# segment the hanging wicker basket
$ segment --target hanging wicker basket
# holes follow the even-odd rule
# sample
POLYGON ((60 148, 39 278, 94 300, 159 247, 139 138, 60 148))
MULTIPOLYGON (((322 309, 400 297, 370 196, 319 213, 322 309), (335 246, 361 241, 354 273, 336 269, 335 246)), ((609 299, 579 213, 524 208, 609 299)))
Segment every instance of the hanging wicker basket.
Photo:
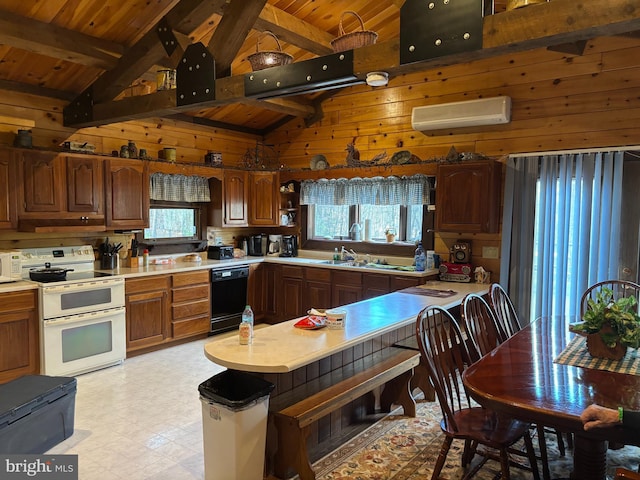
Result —
POLYGON ((355 12, 351 11, 345 11, 341 16, 339 24, 339 32, 340 36, 331 41, 331 45, 335 53, 353 49, 369 45, 375 44, 378 36, 377 32, 365 30, 363 19, 355 12), (361 27, 361 31, 356 31, 349 33, 345 33, 343 26, 343 21, 345 14, 352 14, 359 20, 361 27))
POLYGON ((265 31, 259 35, 256 44, 256 53, 249 55, 248 59, 252 67, 253 71, 263 70, 262 69, 290 64, 293 58, 290 54, 283 52, 279 41, 276 35, 269 31, 265 31), (260 40, 263 35, 269 35, 273 37, 277 43, 278 49, 277 51, 259 51, 260 44, 260 40))

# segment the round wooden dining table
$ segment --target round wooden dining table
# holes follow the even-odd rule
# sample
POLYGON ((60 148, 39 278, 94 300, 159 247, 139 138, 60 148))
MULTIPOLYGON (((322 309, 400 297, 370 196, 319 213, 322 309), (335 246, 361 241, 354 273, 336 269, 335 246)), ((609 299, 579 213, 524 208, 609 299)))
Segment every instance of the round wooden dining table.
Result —
POLYGON ((463 382, 472 398, 483 406, 519 419, 574 433, 574 457, 572 478, 576 480, 605 480, 608 442, 640 445, 640 431, 633 431, 620 426, 584 431, 580 418, 582 410, 592 403, 614 408, 621 406, 629 409, 640 410, 640 375, 621 373, 594 368, 587 368, 554 362, 575 336, 568 329, 568 325, 577 319, 569 317, 542 317, 533 322, 466 369, 463 376, 463 382))

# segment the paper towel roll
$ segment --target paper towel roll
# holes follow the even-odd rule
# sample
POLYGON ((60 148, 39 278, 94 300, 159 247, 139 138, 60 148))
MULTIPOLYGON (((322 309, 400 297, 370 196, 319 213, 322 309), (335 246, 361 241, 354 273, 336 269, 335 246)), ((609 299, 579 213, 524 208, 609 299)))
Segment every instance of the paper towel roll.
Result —
POLYGON ((371 239, 371 230, 370 219, 365 219, 364 222, 364 241, 370 241, 371 239))

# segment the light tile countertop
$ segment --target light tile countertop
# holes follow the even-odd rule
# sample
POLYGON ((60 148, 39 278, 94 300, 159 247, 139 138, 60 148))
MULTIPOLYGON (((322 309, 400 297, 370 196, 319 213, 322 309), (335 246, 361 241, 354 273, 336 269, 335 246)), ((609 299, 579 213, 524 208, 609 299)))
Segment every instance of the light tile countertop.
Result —
POLYGON ((7 293, 20 291, 38 289, 38 284, 34 282, 27 280, 22 280, 22 281, 3 283, 0 284, 0 293, 7 293))
MULTIPOLYGON (((206 269, 217 269, 255 264, 264 262, 291 265, 306 266, 314 266, 336 270, 348 270, 365 273, 377 273, 398 275, 418 278, 431 276, 439 274, 437 269, 432 269, 422 272, 399 270, 390 270, 382 268, 369 267, 365 268, 345 265, 333 265, 325 263, 330 254, 326 252, 303 251, 304 256, 294 257, 262 256, 248 256, 226 260, 210 260, 206 258, 206 253, 200 253, 202 260, 197 262, 185 261, 186 256, 178 256, 173 258, 171 263, 132 267, 122 266, 112 270, 101 270, 99 261, 95 263, 95 270, 126 278, 131 278, 163 274, 168 274, 206 269)), ((26 280, 16 282, 0 283, 0 293, 11 292, 38 288, 38 283, 26 280)), ((398 265, 409 265, 412 259, 394 258, 389 260, 398 265)))
POLYGON ((302 317, 255 330, 252 345, 240 345, 238 337, 234 335, 219 339, 215 339, 205 345, 204 350, 206 357, 215 363, 228 368, 250 372, 271 373, 283 373, 292 371, 345 349, 399 328, 414 323, 420 311, 431 304, 449 308, 459 305, 464 296, 469 293, 487 294, 489 284, 458 283, 431 281, 417 288, 444 290, 452 290, 456 292, 452 297, 442 298, 409 293, 395 292, 341 307, 347 311, 346 325, 344 329, 332 330, 325 327, 317 330, 302 330, 293 326, 302 317))
MULTIPOLYGON (((437 268, 421 272, 398 270, 392 270, 383 268, 325 264, 329 255, 325 251, 321 256, 314 252, 309 254, 311 256, 286 257, 270 256, 248 256, 226 260, 210 260, 205 258, 198 262, 186 261, 181 257, 175 258, 172 263, 164 264, 152 264, 148 266, 127 267, 121 266, 113 270, 99 270, 104 272, 123 276, 127 278, 132 277, 174 273, 204 269, 217 269, 254 264, 264 262, 280 264, 303 266, 314 266, 338 270, 348 270, 366 273, 377 273, 390 274, 414 277, 425 277, 439 274, 437 268)), ((407 265, 410 260, 404 259, 394 259, 394 264, 397 260, 397 265, 407 265)), ((95 265, 99 267, 99 261, 95 265)))

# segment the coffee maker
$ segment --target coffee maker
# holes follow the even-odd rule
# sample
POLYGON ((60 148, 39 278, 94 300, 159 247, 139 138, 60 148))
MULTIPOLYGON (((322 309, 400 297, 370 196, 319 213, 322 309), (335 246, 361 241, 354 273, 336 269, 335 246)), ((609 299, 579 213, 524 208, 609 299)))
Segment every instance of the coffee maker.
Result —
POLYGON ((282 235, 272 235, 268 235, 267 250, 267 255, 273 255, 271 256, 277 255, 281 252, 282 242, 282 235))
POLYGON ((282 235, 282 245, 281 250, 280 257, 296 257, 298 254, 298 244, 296 235, 282 235))

